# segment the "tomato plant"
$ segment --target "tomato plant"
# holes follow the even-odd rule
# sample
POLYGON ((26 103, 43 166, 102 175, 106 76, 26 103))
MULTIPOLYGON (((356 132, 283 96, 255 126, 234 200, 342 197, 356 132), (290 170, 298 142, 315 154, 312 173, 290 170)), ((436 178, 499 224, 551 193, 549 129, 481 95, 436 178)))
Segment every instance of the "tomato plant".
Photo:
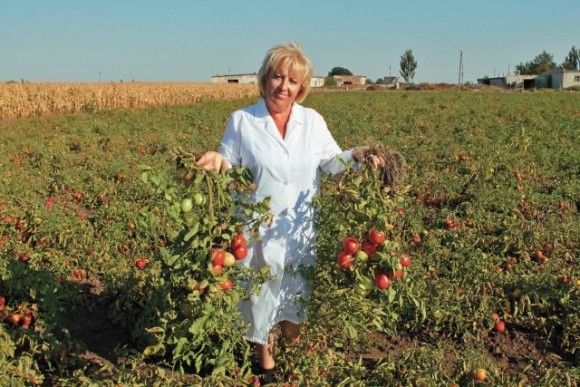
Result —
POLYGON ((197 372, 228 373, 234 372, 247 363, 248 344, 243 338, 245 325, 237 309, 237 302, 259 288, 260 283, 267 278, 268 268, 258 273, 234 265, 234 261, 246 258, 248 251, 247 241, 239 229, 250 233, 268 217, 268 207, 264 202, 254 205, 241 201, 242 195, 232 194, 231 187, 235 186, 236 192, 241 193, 251 181, 244 170, 233 170, 223 174, 206 171, 195 166, 195 156, 182 150, 176 156, 180 163, 177 171, 181 181, 165 181, 149 168, 144 168, 143 180, 151 185, 155 200, 141 213, 137 222, 144 230, 150 224, 166 223, 165 244, 154 257, 145 282, 139 274, 134 276, 115 303, 112 313, 118 316, 137 299, 145 306, 136 319, 125 321, 142 347, 145 356, 161 357, 170 364, 194 366, 197 372), (194 192, 203 194, 207 201, 205 205, 190 206, 186 198, 195 196, 194 192), (253 288, 243 288, 237 285, 241 280, 254 282, 253 288), (212 342, 213 352, 204 351, 208 342, 212 342))

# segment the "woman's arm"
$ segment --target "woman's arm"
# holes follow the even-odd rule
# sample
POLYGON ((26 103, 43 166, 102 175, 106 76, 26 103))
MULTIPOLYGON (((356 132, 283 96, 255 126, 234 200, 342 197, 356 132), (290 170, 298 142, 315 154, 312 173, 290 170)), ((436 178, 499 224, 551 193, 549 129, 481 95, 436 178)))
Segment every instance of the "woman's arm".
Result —
POLYGON ((202 155, 197 162, 198 165, 208 170, 222 171, 230 169, 233 163, 234 164, 238 165, 241 160, 240 151, 240 145, 241 139, 239 134, 239 130, 236 129, 236 123, 235 112, 229 119, 221 143, 220 152, 209 151, 202 155))

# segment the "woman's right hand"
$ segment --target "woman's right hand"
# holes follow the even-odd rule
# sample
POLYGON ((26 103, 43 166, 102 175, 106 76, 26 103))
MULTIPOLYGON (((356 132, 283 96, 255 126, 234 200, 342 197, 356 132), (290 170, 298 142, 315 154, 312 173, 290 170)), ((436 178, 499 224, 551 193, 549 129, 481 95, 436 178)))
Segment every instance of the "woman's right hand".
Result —
POLYGON ((230 166, 226 159, 219 153, 214 151, 208 151, 200 157, 196 163, 199 166, 207 170, 223 171, 228 169, 230 166))

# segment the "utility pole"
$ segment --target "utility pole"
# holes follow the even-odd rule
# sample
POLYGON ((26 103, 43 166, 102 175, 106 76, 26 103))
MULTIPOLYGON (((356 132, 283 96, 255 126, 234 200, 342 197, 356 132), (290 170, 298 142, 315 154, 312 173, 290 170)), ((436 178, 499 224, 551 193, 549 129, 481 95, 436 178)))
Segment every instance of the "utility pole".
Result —
POLYGON ((459 63, 458 80, 458 88, 461 88, 463 81, 463 67, 462 58, 463 54, 461 50, 460 51, 460 59, 459 63))

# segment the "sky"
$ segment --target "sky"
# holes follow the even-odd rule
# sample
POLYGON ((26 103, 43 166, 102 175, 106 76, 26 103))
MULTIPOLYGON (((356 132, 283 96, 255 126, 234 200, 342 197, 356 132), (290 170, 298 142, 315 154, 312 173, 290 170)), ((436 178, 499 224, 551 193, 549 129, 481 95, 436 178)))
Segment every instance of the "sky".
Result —
POLYGON ((209 82, 212 75, 236 74, 257 72, 267 50, 274 45, 297 41, 314 66, 315 75, 325 76, 335 67, 343 67, 358 75, 363 75, 374 81, 381 77, 399 75, 401 55, 410 48, 418 64, 413 81, 417 83, 458 83, 460 63, 463 67, 463 82, 476 82, 477 78, 508 75, 517 64, 531 61, 545 49, 559 65, 573 46, 580 47, 580 0, 487 0, 333 0, 299 0, 287 1, 263 0, 0 0, 0 82, 24 80, 34 82, 107 82, 130 81, 163 82, 209 82))

